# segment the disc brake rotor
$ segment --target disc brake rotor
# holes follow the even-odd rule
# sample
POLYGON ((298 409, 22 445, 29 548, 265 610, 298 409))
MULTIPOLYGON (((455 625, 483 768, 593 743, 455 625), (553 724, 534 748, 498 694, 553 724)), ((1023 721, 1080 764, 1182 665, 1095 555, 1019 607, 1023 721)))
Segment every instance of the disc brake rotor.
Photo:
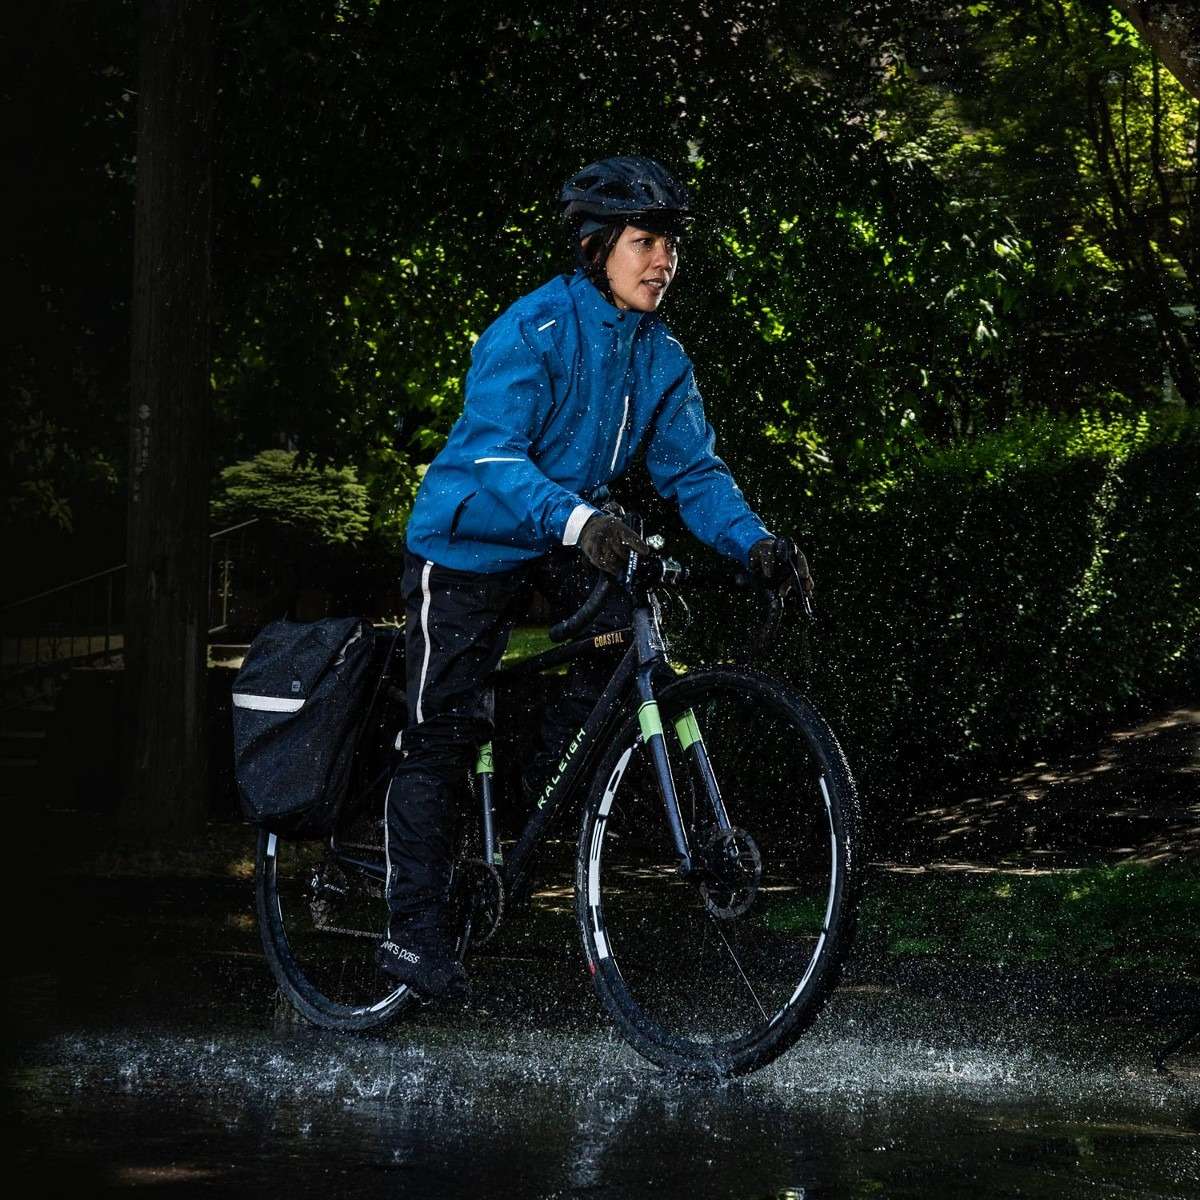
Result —
POLYGON ((702 848, 702 859, 711 877, 701 884, 700 891, 708 911, 720 919, 727 920, 740 916, 748 910, 756 897, 762 874, 761 855, 752 837, 744 830, 732 828, 726 830, 716 829, 702 848))

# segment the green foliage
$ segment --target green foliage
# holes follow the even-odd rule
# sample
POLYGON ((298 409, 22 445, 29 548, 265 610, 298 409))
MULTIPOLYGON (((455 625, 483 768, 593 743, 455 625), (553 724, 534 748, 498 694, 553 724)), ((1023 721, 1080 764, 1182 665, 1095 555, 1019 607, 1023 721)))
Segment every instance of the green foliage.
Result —
POLYGON ((867 476, 898 446, 961 437, 1045 396, 1025 396, 1022 375, 1030 310, 1046 292, 1026 235, 1002 203, 976 203, 971 167, 943 178, 940 161, 975 134, 936 86, 904 82, 915 29, 942 29, 923 3, 865 4, 851 18, 833 2, 791 7, 745 1, 681 12, 676 4, 613 5, 602 21, 563 5, 448 4, 403 14, 363 0, 328 6, 290 1, 256 6, 229 40, 221 275, 226 297, 215 375, 227 435, 252 444, 287 428, 309 452, 360 464, 370 479, 381 442, 399 428, 399 451, 415 463, 431 458, 461 406, 461 381, 474 337, 514 297, 570 263, 551 204, 560 180, 586 160, 619 147, 654 151, 685 175, 705 219, 685 248, 683 271, 666 315, 696 357, 702 383, 731 465, 762 464, 766 492, 782 445, 802 457, 815 440, 823 462, 867 476), (626 36, 635 24, 653 37, 626 36))
POLYGON ((1200 873, 1179 864, 1153 866, 1129 865, 1037 874, 942 874, 888 875, 879 879, 866 900, 859 924, 864 950, 896 957, 933 955, 970 960, 980 965, 1005 966, 1036 963, 1108 973, 1139 969, 1177 978, 1200 979, 1200 873))
MULTIPOLYGON (((395 539, 417 477, 458 414, 473 339, 512 299, 572 263, 553 211, 558 183, 584 161, 618 149, 658 154, 686 178, 702 214, 665 313, 694 358, 723 451, 754 502, 785 487, 810 491, 824 473, 870 481, 926 445, 960 442, 1024 412, 1135 408, 1162 385, 1163 337, 1178 379, 1191 358, 1189 334, 1169 329, 1170 304, 1194 299, 1195 107, 1107 6, 1071 0, 969 5, 887 0, 699 4, 653 0, 607 5, 601 15, 570 5, 499 0, 407 7, 366 0, 262 0, 220 21, 213 388, 221 462, 237 461, 285 436, 316 462, 353 463, 370 493, 380 535, 395 539)), ((74 21, 58 0, 44 7, 54 63, 76 62, 30 146, 30 162, 72 164, 30 190, 45 217, 21 264, 11 380, 46 420, 9 427, 17 507, 66 515, 73 501, 119 480, 127 405, 135 6, 121 0, 118 20, 74 21)))
MULTIPOLYGON (((812 531, 807 540, 823 613, 807 660, 775 662, 801 676, 838 729, 857 771, 883 808, 901 812, 929 789, 1010 757, 1024 744, 1104 719, 1144 695, 1160 694, 1200 680, 1200 582, 1194 549, 1200 542, 1200 420, 1174 409, 1139 418, 1084 416, 1015 422, 1000 433, 919 456, 883 479, 839 495, 831 486, 803 505, 782 492, 764 509, 770 527, 812 531)), ((688 630, 677 652, 687 662, 729 652, 729 630, 744 630, 750 614, 717 599, 688 630)))
POLYGON ((60 418, 46 411, 27 388, 19 386, 13 389, 12 403, 5 409, 2 430, 4 471, 0 502, 0 516, 13 525, 40 520, 65 533, 74 531, 75 517, 72 500, 108 491, 116 481, 116 467, 107 452, 88 441, 78 445, 79 427, 59 425, 60 418))
POLYGON ((836 691, 870 759, 894 780, 957 773, 967 761, 993 761, 1022 744, 1117 710, 1148 690, 1162 690, 1194 678, 1199 665, 1200 595, 1191 547, 1200 542, 1200 425, 1167 413, 1157 423, 1077 421, 1036 424, 927 459, 888 493, 873 513, 846 506, 819 537, 826 550, 829 601, 838 613, 838 629, 831 647, 836 691))
POLYGON ((1196 104, 1123 18, 1107 4, 1083 0, 1023 0, 1019 3, 944 10, 935 20, 955 27, 962 41, 961 52, 948 57, 929 56, 917 43, 906 65, 917 68, 894 75, 881 124, 898 151, 924 158, 964 210, 1000 214, 1018 230, 1026 248, 1021 333, 1008 348, 1008 373, 1020 390, 1047 408, 1096 403, 1097 392, 1114 387, 1137 400, 1156 382, 1152 364, 1162 352, 1145 334, 1156 329, 1181 389, 1196 406, 1194 337, 1169 306, 1197 303, 1196 104))
POLYGON ((362 542, 371 526, 366 487, 359 483, 354 468, 316 467, 299 462, 295 451, 266 450, 249 460, 224 468, 211 508, 215 520, 228 526, 253 517, 266 519, 327 546, 352 546, 362 542))
POLYGON ((9 5, 6 40, 12 48, 4 73, 6 158, 21 182, 3 189, 5 225, 11 231, 5 251, 3 336, 0 340, 0 517, 19 534, 34 528, 39 536, 88 527, 97 510, 111 504, 122 474, 128 434, 129 291, 132 275, 134 114, 136 106, 137 5, 130 0, 89 7, 64 0, 9 5))

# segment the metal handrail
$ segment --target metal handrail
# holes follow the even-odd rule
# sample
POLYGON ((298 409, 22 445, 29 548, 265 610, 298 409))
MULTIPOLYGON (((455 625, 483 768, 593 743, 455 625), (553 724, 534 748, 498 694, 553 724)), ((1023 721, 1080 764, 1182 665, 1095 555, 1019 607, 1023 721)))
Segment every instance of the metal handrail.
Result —
POLYGON ((33 602, 80 586, 84 584, 108 575, 112 575, 126 569, 127 564, 123 563, 118 565, 46 590, 13 602, 0 606, 0 613, 5 613, 33 602))
MULTIPOLYGON (((122 654, 124 647, 124 610, 127 562, 39 592, 0 607, 0 622, 14 622, 8 629, 0 628, 4 636, 0 646, 0 662, 8 684, 28 666, 34 674, 65 669, 83 662, 104 662, 122 654), (43 647, 49 649, 50 659, 43 658, 43 647), (32 647, 32 658, 30 662, 26 653, 32 647)), ((229 537, 260 522, 260 518, 252 518, 209 534, 208 571, 208 636, 226 629, 233 595, 229 537)))
MULTIPOLYGON (((105 576, 117 573, 127 568, 127 562, 43 591, 10 603, 0 606, 0 613, 5 613, 33 602, 71 589, 105 576)), ((235 525, 209 534, 210 543, 218 538, 258 523, 261 518, 252 518, 235 525)))

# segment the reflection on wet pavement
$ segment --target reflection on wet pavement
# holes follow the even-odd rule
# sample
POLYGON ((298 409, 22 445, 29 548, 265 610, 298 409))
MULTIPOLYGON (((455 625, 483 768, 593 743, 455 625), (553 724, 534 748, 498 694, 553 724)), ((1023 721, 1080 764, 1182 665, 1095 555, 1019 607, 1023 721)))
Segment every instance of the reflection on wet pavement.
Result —
POLYGON ((605 1035, 495 1034, 480 1026, 430 1038, 342 1039, 295 1030, 200 1038, 162 1032, 66 1036, 41 1046, 16 1079, 22 1145, 41 1155, 53 1140, 59 1157, 50 1169, 26 1159, 25 1168, 44 1179, 83 1179, 112 1190, 150 1182, 182 1194, 218 1186, 225 1194, 272 1184, 290 1194, 318 1194, 338 1179, 357 1195, 674 1196, 889 1195, 1187 1196, 1200 1187, 1200 1145, 1192 1092, 1164 1080, 1096 1068, 1075 1069, 1037 1049, 914 1040, 872 1042, 835 1033, 848 1014, 843 1004, 818 1036, 762 1075, 724 1088, 702 1087, 658 1077, 605 1035))
POLYGON ((7 1083, 16 1151, 9 1162, 25 1195, 102 1195, 137 1187, 189 1195, 618 1197, 1014 1196, 1200 1196, 1200 1080, 1195 1053, 1177 1060, 1175 1078, 1154 1074, 1148 1059, 1164 1030, 1128 1016, 1085 1019, 1030 992, 932 986, 930 979, 883 979, 859 963, 813 1032, 777 1065, 723 1088, 663 1078, 616 1039, 591 996, 571 922, 547 897, 545 920, 510 927, 473 965, 478 1001, 465 1011, 423 1010, 376 1038, 330 1036, 301 1025, 276 1000, 257 946, 246 880, 63 880, 53 899, 71 913, 85 912, 81 953, 65 971, 56 938, 33 939, 10 998, 10 1025, 19 1035, 7 1083))

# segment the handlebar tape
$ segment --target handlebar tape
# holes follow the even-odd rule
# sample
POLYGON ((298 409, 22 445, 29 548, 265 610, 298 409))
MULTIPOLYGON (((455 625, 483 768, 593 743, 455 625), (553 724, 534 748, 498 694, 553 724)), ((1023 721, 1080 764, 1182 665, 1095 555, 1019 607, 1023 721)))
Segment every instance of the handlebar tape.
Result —
POLYGON ((549 638, 555 642, 566 641, 591 623, 599 613, 605 602, 614 580, 608 573, 602 572, 590 595, 581 608, 573 615, 551 626, 548 632, 549 638))

